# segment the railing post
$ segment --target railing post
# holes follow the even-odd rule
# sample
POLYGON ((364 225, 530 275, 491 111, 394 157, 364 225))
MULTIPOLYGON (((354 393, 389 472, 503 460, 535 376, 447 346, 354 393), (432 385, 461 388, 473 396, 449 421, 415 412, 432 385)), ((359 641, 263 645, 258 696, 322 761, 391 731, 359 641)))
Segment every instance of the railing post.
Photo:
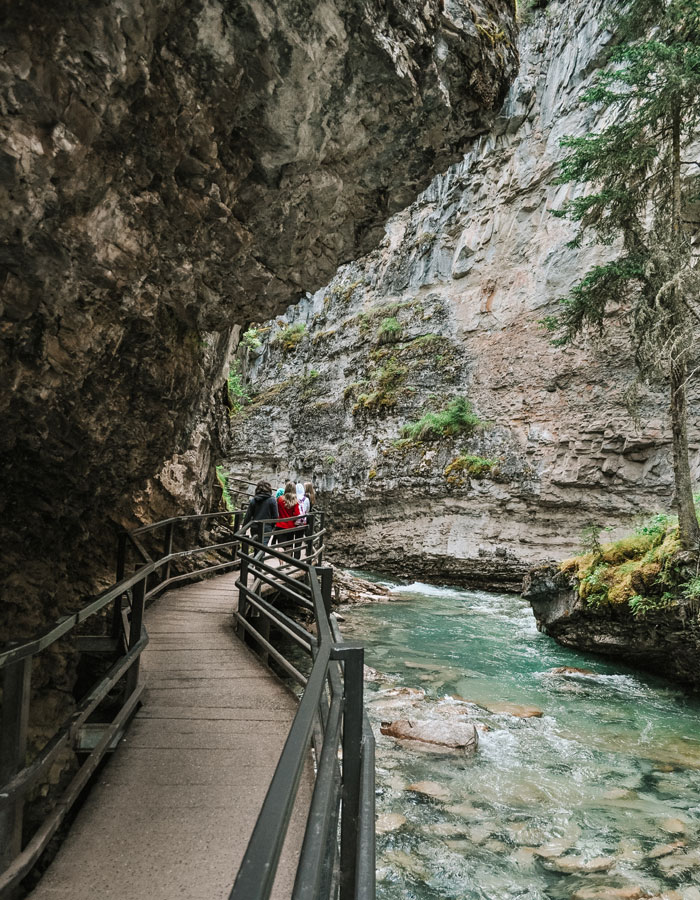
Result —
MULTIPOLYGON (((247 601, 244 589, 248 587, 249 561, 249 547, 245 547, 241 544, 241 549, 246 551, 240 553, 240 567, 239 580, 240 586, 238 596, 238 615, 242 618, 244 618, 247 601)), ((242 624, 238 621, 237 632, 240 638, 245 639, 246 632, 242 624)))
MULTIPOLYGON (((307 558, 311 558, 314 550, 314 542, 315 514, 310 512, 307 518, 307 526, 306 547, 306 554, 307 558)), ((313 559, 310 564, 314 564, 313 559)))
MULTIPOLYGON (((172 552, 173 543, 174 523, 172 522, 166 526, 163 549, 163 556, 169 556, 172 552)), ((162 582, 166 582, 170 576, 170 560, 165 565, 164 571, 162 575, 162 582)))
MULTIPOLYGON (((129 639, 129 650, 137 643, 141 635, 145 602, 146 580, 141 578, 133 587, 129 639)), ((127 673, 127 698, 136 688, 139 681, 140 654, 132 664, 127 673)))
MULTIPOLYGON (((234 523, 233 526, 234 535, 238 533, 242 526, 243 512, 242 510, 235 510, 233 518, 234 523)), ((235 561, 237 553, 240 557, 240 544, 232 546, 231 557, 232 561, 235 561)))
MULTIPOLYGON (((318 567, 322 565, 323 557, 323 550, 325 542, 322 536, 319 545, 319 554, 317 562, 318 567)), ((320 511, 318 515, 318 531, 322 531, 324 527, 325 521, 325 511, 320 511)))
POLYGON ((332 593, 333 571, 332 567, 328 566, 316 566, 315 569, 319 578, 322 596, 327 616, 331 614, 332 608, 332 593))
MULTIPOLYGON (((121 531, 118 536, 118 540, 116 570, 116 583, 124 579, 127 541, 127 531, 121 531)), ((111 632, 113 638, 118 638, 121 632, 122 626, 122 608, 123 596, 119 595, 114 601, 112 609, 111 632)))
POLYGON ((118 536, 117 560, 116 567, 116 583, 123 579, 125 570, 126 547, 127 537, 127 531, 121 531, 118 536))
POLYGON ((348 642, 333 647, 332 658, 344 660, 344 706, 343 729, 342 794, 340 865, 340 900, 352 900, 355 896, 361 784, 364 647, 360 644, 348 642))
POLYGON ((261 543, 263 542, 264 526, 262 521, 257 521, 253 523, 253 527, 254 539, 261 543))
MULTIPOLYGON (((31 682, 32 660, 31 656, 5 667, 3 675, 2 713, 0 721, 0 785, 4 784, 25 766, 31 682)), ((17 799, 0 810, 0 870, 4 870, 21 851, 21 846, 24 797, 23 792, 17 799)))

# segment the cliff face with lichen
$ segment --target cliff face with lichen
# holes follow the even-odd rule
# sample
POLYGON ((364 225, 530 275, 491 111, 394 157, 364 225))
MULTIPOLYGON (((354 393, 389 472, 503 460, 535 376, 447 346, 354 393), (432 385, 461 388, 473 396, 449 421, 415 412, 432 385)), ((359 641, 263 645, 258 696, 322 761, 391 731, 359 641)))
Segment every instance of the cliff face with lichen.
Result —
MULTIPOLYGON (((629 346, 614 325, 607 339, 564 350, 552 347, 539 322, 606 251, 597 247, 571 248, 572 225, 550 214, 574 188, 554 184, 563 135, 582 135, 595 128, 597 109, 580 102, 579 95, 605 61, 613 37, 603 24, 607 3, 577 1, 535 10, 520 39, 521 71, 491 132, 479 140, 462 161, 437 177, 417 201, 390 221, 380 248, 337 274, 330 285, 263 327, 261 346, 243 355, 254 400, 237 415, 226 460, 232 472, 313 478, 334 520, 333 542, 337 559, 397 573, 518 590, 527 568, 544 560, 569 555, 578 548, 582 527, 591 522, 624 530, 643 512, 672 507, 673 485, 666 388, 648 392, 641 398, 639 428, 628 414, 624 394, 636 378, 629 346), (439 440, 402 441, 402 426, 445 408, 450 397, 467 396, 484 426, 439 440)), ((697 474, 700 401, 695 391, 690 404, 691 463, 697 474)))
POLYGON ((121 0, 117 3, 62 1, 47 5, 28 0, 5 5, 0 63, 0 209, 2 284, 0 477, 5 597, 2 636, 24 634, 95 589, 95 576, 112 566, 114 527, 211 504, 211 445, 218 445, 227 363, 238 324, 277 313, 302 292, 325 282, 339 265, 376 245, 387 217, 404 206, 493 119, 517 65, 512 0, 430 1, 417 7, 401 0, 368 4, 336 0, 266 3, 226 0, 121 0))

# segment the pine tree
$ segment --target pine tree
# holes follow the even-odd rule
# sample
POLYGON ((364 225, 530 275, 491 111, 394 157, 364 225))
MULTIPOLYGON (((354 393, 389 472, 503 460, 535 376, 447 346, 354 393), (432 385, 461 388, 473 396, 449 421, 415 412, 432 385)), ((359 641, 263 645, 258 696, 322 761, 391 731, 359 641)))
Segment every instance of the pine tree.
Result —
POLYGON ((561 302, 560 313, 544 321, 555 334, 554 344, 567 344, 589 329, 605 332, 615 318, 629 326, 639 377, 646 382, 663 381, 669 385, 675 488, 681 543, 686 550, 699 548, 700 531, 693 501, 687 441, 687 385, 700 317, 700 268, 684 213, 700 193, 700 162, 683 158, 700 125, 700 0, 636 0, 613 23, 620 42, 611 54, 610 65, 581 97, 584 102, 598 105, 608 124, 588 136, 565 138, 562 143, 570 151, 561 164, 559 182, 586 185, 583 193, 567 201, 554 215, 569 217, 580 224, 573 246, 579 246, 585 236, 610 247, 610 261, 592 268, 561 302))

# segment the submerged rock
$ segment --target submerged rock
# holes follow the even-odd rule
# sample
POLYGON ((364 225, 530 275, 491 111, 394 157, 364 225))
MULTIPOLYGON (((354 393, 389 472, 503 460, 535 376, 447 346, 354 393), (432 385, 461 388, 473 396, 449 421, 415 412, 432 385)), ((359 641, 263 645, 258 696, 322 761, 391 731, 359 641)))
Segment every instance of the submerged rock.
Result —
POLYGON ((377 834, 383 834, 395 831, 401 828, 407 821, 404 815, 397 813, 384 813, 377 816, 375 828, 377 834))
POLYGON ((382 734, 407 742, 417 742, 438 752, 445 749, 461 751, 465 753, 472 753, 476 751, 479 742, 478 733, 474 725, 468 722, 454 722, 436 719, 423 721, 399 720, 392 722, 382 722, 380 729, 382 734))
POLYGON ((649 895, 643 888, 636 886, 615 887, 607 886, 600 886, 598 887, 591 887, 578 890, 571 895, 571 900, 641 900, 641 898, 649 897, 649 895))
POLYGON ((658 845, 651 850, 647 855, 649 859, 657 859, 671 854, 685 845, 685 841, 681 840, 662 845, 658 845))
POLYGON ((687 824, 678 818, 668 818, 659 823, 659 827, 670 834, 677 834, 684 833, 687 829, 687 824))
POLYGON ((615 864, 616 860, 614 857, 599 857, 589 858, 571 855, 550 859, 547 865, 548 868, 563 874, 579 874, 609 871, 615 864))
POLYGON ((444 802, 448 801, 451 797, 450 793, 444 786, 429 780, 426 780, 414 783, 407 786, 406 790, 444 802))
POLYGON ((547 674, 552 676, 557 675, 578 675, 589 676, 597 674, 592 670, 584 668, 565 666, 551 668, 547 674))
POLYGON ((494 702, 496 703, 480 704, 484 708, 493 713, 498 714, 505 714, 520 718, 541 718, 543 715, 543 711, 537 707, 505 702, 494 702))

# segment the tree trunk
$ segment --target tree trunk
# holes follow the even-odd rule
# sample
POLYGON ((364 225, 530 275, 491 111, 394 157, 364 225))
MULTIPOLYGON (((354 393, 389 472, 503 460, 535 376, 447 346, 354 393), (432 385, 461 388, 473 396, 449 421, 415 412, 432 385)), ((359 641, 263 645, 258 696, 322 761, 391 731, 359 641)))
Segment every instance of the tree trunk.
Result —
POLYGON ((687 440, 687 408, 686 391, 687 363, 677 360, 672 367, 671 382, 671 415, 675 488, 679 522, 680 541, 684 550, 697 550, 700 544, 700 531, 693 499, 687 440))
MULTIPOLYGON (((682 342, 671 362, 671 415, 676 502, 678 510, 680 539, 683 549, 698 550, 700 546, 700 532, 693 498, 687 442, 687 399, 686 394, 687 366, 687 349, 682 342)), ((674 99, 671 104, 672 152, 672 229, 675 240, 676 250, 680 250, 681 235, 681 160, 680 149, 681 127, 681 108, 680 99, 674 99)), ((675 327, 682 332, 685 316, 680 297, 676 296, 674 291, 673 306, 675 327)))
POLYGON ((672 129, 672 191, 673 195, 672 206, 672 229, 674 237, 680 238, 681 234, 681 105, 679 97, 672 101, 671 109, 672 129))

